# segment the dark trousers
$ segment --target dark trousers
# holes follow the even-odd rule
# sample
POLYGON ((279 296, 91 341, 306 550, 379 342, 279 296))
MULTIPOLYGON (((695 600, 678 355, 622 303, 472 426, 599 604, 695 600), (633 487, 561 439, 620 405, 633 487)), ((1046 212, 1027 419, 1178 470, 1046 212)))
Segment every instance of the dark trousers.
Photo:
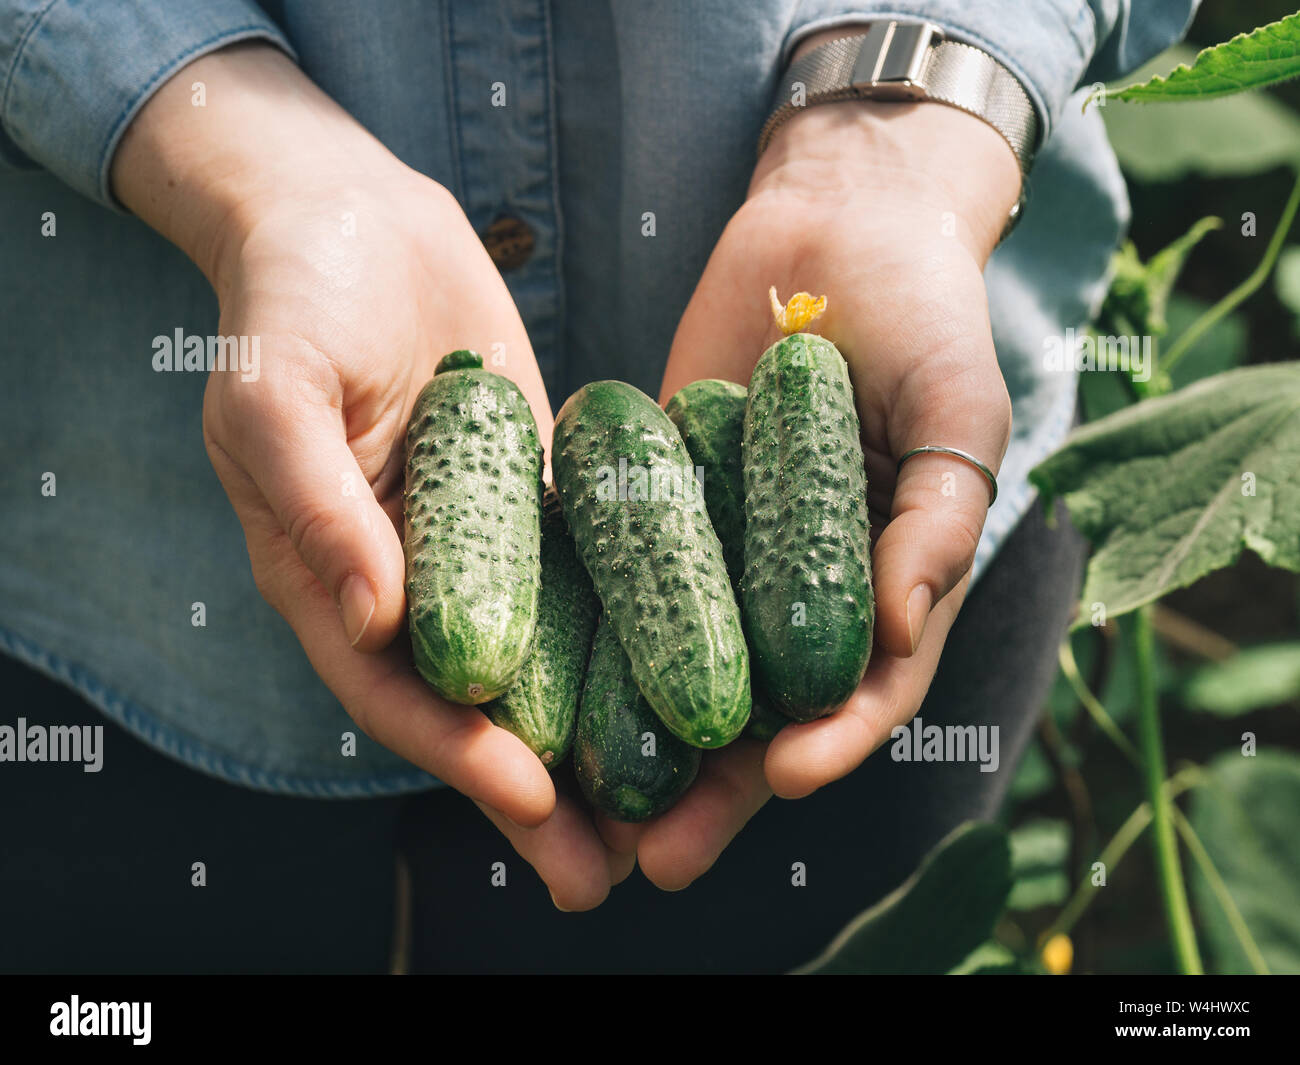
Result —
POLYGON ((0 936, 0 971, 149 972, 385 972, 393 958, 399 850, 409 875, 410 940, 399 948, 413 971, 729 971, 784 971, 813 957, 852 917, 901 882, 935 843, 963 820, 994 818, 1052 679, 1057 646, 1078 587, 1084 547, 1065 521, 1048 530, 1036 507, 1018 526, 961 610, 921 714, 926 724, 999 725, 1001 768, 983 774, 976 763, 894 762, 886 745, 852 775, 800 801, 770 800, 704 877, 682 893, 660 893, 636 871, 595 912, 556 912, 543 884, 469 801, 446 788, 409 798, 338 801, 270 796, 214 780, 156 753, 98 714, 75 694, 9 659, 0 659, 0 691, 6 692, 4 722, 24 715, 32 724, 104 724, 105 755, 101 773, 83 773, 80 764, 0 764, 0 906, 8 916, 0 936), (206 887, 191 886, 194 862, 204 862, 206 887), (493 864, 505 862, 506 886, 493 886, 493 864), (792 885, 792 865, 806 868, 806 887, 792 885))

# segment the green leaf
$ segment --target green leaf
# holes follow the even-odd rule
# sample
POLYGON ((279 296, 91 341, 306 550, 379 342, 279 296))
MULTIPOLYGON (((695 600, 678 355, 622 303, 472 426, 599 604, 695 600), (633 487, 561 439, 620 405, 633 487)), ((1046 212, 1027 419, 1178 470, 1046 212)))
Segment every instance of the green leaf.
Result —
POLYGON ((960 964, 949 971, 949 975, 1024 975, 1037 973, 1003 945, 995 940, 981 944, 966 958, 960 964))
POLYGON ((1093 543, 1076 629, 1088 625, 1094 603, 1101 603, 1114 618, 1234 563, 1245 547, 1255 552, 1264 562, 1300 573, 1300 365, 1289 363, 1238 369, 1203 380, 1170 395, 1140 403, 1074 431, 1061 449, 1030 473, 1046 508, 1061 496, 1075 526, 1093 543))
POLYGON ((1107 99, 1134 100, 1143 102, 1215 98, 1274 85, 1300 75, 1300 13, 1293 14, 1200 52, 1190 67, 1180 65, 1166 77, 1157 76, 1144 83, 1131 85, 1115 93, 1107 93, 1107 99))
MULTIPOLYGON (((1215 322, 1169 373, 1174 388, 1182 388, 1200 379, 1224 372, 1241 364, 1246 354, 1250 326, 1243 315, 1233 312, 1215 322)), ((1210 303, 1174 292, 1169 302, 1168 317, 1170 336, 1179 336, 1209 309, 1210 303)))
POLYGON ((998 963, 980 966, 962 971, 954 971, 953 975, 974 975, 979 976, 1008 975, 1021 976, 1044 975, 1041 970, 1033 968, 1030 964, 1020 959, 1016 959, 1009 963, 998 963))
POLYGON ((1276 293, 1280 302, 1294 314, 1293 335, 1300 340, 1300 246, 1293 245, 1282 251, 1275 268, 1274 281, 1276 293))
POLYGON ((1138 400, 1122 371, 1099 370, 1079 373, 1079 387, 1084 419, 1090 423, 1133 404, 1138 400))
POLYGON ((845 973, 947 973, 988 938, 1011 889, 1010 849, 1005 829, 993 824, 969 822, 955 829, 926 857, 916 872, 900 887, 853 920, 817 958, 798 969, 798 973, 840 974, 845 973))
POLYGON ((1028 745, 1016 770, 1008 789, 1007 800, 1012 803, 1030 800, 1051 790, 1055 781, 1052 770, 1035 737, 1028 745))
POLYGON ((1143 263, 1133 243, 1127 240, 1112 258, 1113 277, 1094 327, 1095 332, 1102 335, 1127 336, 1162 335, 1167 331, 1166 310, 1175 283, 1191 250, 1210 232, 1223 226, 1222 220, 1213 216, 1199 219, 1187 232, 1143 263))
POLYGON ((1069 847, 1069 829, 1065 821, 1041 819, 1029 822, 1012 831, 1010 838, 1014 884, 1006 907, 1011 910, 1028 911, 1063 902, 1070 890, 1065 866, 1069 847))
POLYGON ((1279 300, 1289 309, 1300 316, 1300 245, 1292 245, 1282 250, 1275 268, 1274 283, 1279 300))
MULTIPOLYGON (((1139 351, 1145 337, 1159 337, 1169 330, 1169 316, 1173 316, 1182 331, 1196 319, 1207 305, 1174 294, 1174 286, 1192 248, 1209 232, 1222 226, 1221 220, 1209 216, 1195 223, 1189 231, 1143 263, 1130 240, 1113 254, 1111 284, 1090 335, 1096 356, 1094 369, 1080 362, 1080 391, 1086 418, 1092 421, 1126 407, 1151 390, 1168 391, 1168 381, 1146 366, 1151 381, 1130 380, 1127 371, 1106 368, 1103 338, 1128 338, 1128 351, 1139 351)), ((1197 346, 1197 361, 1189 367, 1179 364, 1175 382, 1180 384, 1235 365, 1245 342, 1245 328, 1240 319, 1223 319, 1201 341, 1205 345, 1213 334, 1213 351, 1197 346)))
POLYGON ((1189 708, 1229 717, 1294 701, 1300 698, 1300 642, 1284 642, 1245 648, 1226 660, 1200 666, 1184 683, 1181 702, 1189 708))
MULTIPOLYGON (((1204 377, 1223 372, 1240 364, 1245 356, 1249 325, 1240 313, 1230 313, 1219 320, 1188 350, 1169 376, 1173 388, 1180 388, 1204 377)), ((1086 420, 1094 421, 1136 402, 1136 397, 1120 371, 1098 371, 1079 373, 1080 393, 1086 420)), ((1207 302, 1174 292, 1169 296, 1167 314, 1169 333, 1179 336, 1210 307, 1207 302)))
MULTIPOLYGON (((1300 758, 1288 751, 1262 749, 1252 758, 1233 751, 1219 756, 1208 769, 1209 783, 1192 793, 1189 817, 1272 973, 1300 973, 1300 758)), ((1252 971, 1247 957, 1200 869, 1192 867, 1190 879, 1203 939, 1214 970, 1223 973, 1247 973, 1252 971)))
MULTIPOLYGON (((1234 96, 1188 103, 1174 108, 1136 107, 1119 104, 1100 108, 1109 138, 1125 174, 1144 182, 1169 182, 1191 173, 1213 178, 1240 177, 1268 171, 1278 166, 1300 166, 1300 116, 1274 97, 1264 94, 1240 94, 1234 96)), ((1137 79, 1144 79, 1180 63, 1190 63, 1196 53, 1189 47, 1177 44, 1135 72, 1137 79)))

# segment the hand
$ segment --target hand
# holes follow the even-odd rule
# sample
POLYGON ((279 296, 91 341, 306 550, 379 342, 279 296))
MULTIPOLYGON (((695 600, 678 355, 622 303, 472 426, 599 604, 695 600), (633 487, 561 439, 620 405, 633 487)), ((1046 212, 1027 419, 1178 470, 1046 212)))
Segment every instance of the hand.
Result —
POLYGON ((115 190, 126 204, 187 251, 212 282, 220 302, 220 335, 259 338, 260 366, 256 380, 217 370, 208 378, 202 426, 209 456, 243 527, 256 586, 293 628, 314 667, 364 733, 473 799, 539 873, 562 908, 584 909, 598 904, 633 863, 609 852, 574 799, 558 797, 547 771, 523 743, 475 710, 438 699, 414 671, 404 630, 406 611, 401 535, 405 426, 415 399, 443 353, 463 347, 506 354, 502 371, 519 385, 531 404, 543 441, 551 437, 550 408, 525 330, 501 277, 450 192, 402 165, 274 48, 235 46, 200 59, 162 88, 137 117, 114 163, 115 190), (208 108, 197 118, 187 96, 193 79, 207 83, 208 108))
POLYGON ((772 792, 787 798, 804 796, 853 770, 919 709, 964 594, 990 498, 984 477, 962 461, 939 455, 914 456, 895 478, 897 461, 908 449, 938 443, 971 452, 996 471, 1009 441, 1011 408, 991 339, 982 270, 1019 192, 1019 170, 1009 146, 983 121, 943 105, 850 102, 811 107, 780 129, 756 169, 746 201, 724 231, 676 332, 663 384, 664 401, 692 380, 715 377, 747 383, 757 358, 777 337, 766 295, 774 284, 783 301, 798 290, 829 297, 827 314, 811 327, 837 344, 849 363, 860 417, 873 521, 876 634, 872 662, 855 696, 835 715, 784 729, 767 748, 748 742, 706 757, 698 782, 676 807, 642 830, 604 824, 604 837, 617 852, 635 851, 645 875, 664 888, 681 888, 705 871, 772 792))

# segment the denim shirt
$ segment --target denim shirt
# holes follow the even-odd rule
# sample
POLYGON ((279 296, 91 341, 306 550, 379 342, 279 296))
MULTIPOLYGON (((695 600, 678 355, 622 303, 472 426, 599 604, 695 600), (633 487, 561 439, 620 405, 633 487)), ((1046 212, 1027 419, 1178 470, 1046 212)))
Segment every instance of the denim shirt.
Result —
MULTIPOLYGON (((183 255, 113 202, 107 176, 121 134, 152 92, 189 61, 242 38, 274 43, 409 165, 452 189, 480 233, 502 214, 523 220, 536 237, 531 258, 505 275, 556 403, 589 379, 620 377, 655 395, 676 323, 729 216, 742 202, 773 89, 794 43, 813 31, 874 17, 925 18, 996 57, 1022 81, 1049 136, 1035 164, 1025 220, 988 262, 986 278, 995 345, 1013 402, 1014 433, 975 564, 980 573, 1033 500, 1025 473, 1059 444, 1072 420, 1076 380, 1043 366, 1044 339, 1084 326, 1104 292, 1108 260, 1128 218, 1124 188, 1096 111, 1080 113, 1085 86, 1130 70, 1180 37, 1196 0, 1058 0, 845 2, 841 0, 695 0, 691 3, 368 0, 137 0, 129 5, 61 0, 0 0, 0 649, 71 686, 146 742, 198 769, 253 788, 324 797, 417 791, 437 781, 362 736, 311 668, 292 631, 256 592, 239 524, 207 460, 200 431, 204 375, 153 372, 154 336, 216 334, 218 309, 208 285, 183 255), (641 238, 644 211, 656 212, 656 238, 641 238), (494 82, 505 85, 508 107, 489 106, 494 82), (357 733, 356 756, 343 757, 342 733, 357 733)), ((6 722, 24 710, 8 703, 0 715, 6 722)))

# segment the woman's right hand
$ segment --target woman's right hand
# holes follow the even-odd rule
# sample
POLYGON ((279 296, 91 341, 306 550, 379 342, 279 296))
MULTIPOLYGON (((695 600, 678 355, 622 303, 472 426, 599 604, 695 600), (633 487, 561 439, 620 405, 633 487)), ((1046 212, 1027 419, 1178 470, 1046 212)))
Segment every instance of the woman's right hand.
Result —
POLYGON ((551 408, 524 328, 506 286, 451 193, 400 163, 274 48, 260 44, 234 46, 198 59, 163 86, 134 120, 113 163, 114 190, 125 204, 193 257, 218 292, 221 336, 257 338, 260 358, 254 375, 214 370, 205 391, 203 427, 208 454, 242 524, 257 587, 293 628, 315 669, 364 733, 473 799, 546 882, 558 907, 574 910, 597 906, 633 863, 606 848, 577 800, 557 795, 547 771, 523 743, 473 708, 451 705, 433 694, 414 670, 404 629, 406 610, 401 533, 405 426, 416 397, 442 355, 459 347, 480 350, 529 398, 543 442, 551 440, 551 408), (207 107, 191 107, 190 85, 206 84, 207 107))

